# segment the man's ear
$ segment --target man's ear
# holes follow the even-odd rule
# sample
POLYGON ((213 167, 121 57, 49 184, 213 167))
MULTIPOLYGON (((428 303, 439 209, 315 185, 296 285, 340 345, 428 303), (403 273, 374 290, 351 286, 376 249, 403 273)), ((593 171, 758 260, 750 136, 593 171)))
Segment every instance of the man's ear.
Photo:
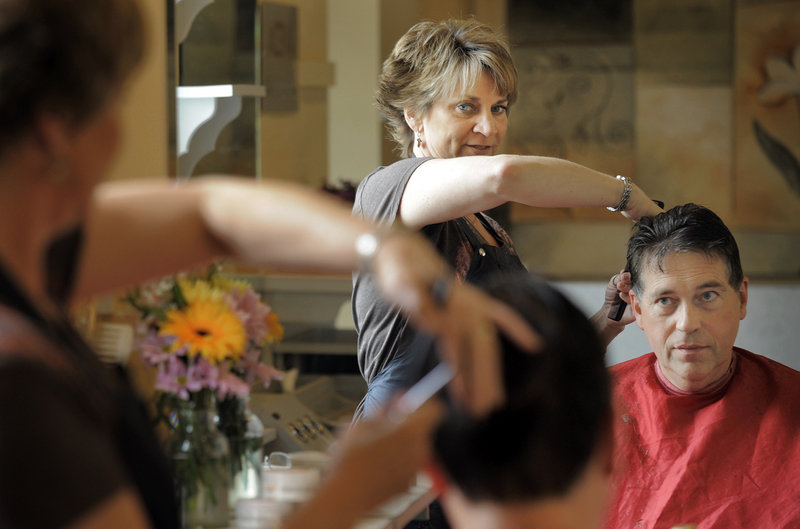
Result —
POLYGON ((739 288, 740 306, 740 320, 743 320, 745 318, 747 311, 748 289, 749 279, 745 276, 739 288))
POLYGON ((641 320, 642 316, 641 307, 641 302, 640 298, 636 293, 634 289, 630 289, 629 294, 631 307, 637 323, 640 329, 644 330, 642 326, 641 320))

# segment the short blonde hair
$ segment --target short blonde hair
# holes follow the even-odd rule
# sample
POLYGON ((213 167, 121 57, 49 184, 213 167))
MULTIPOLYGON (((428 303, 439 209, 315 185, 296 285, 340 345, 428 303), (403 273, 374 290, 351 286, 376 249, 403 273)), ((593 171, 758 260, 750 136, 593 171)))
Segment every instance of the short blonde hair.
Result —
POLYGON ((414 134, 405 121, 404 108, 417 117, 424 116, 436 101, 472 87, 485 72, 492 76, 497 91, 507 97, 509 107, 517 98, 517 74, 507 40, 487 26, 474 19, 452 19, 439 22, 420 22, 408 30, 398 41, 389 57, 384 61, 376 97, 377 107, 387 121, 398 150, 404 158, 412 155, 414 134))

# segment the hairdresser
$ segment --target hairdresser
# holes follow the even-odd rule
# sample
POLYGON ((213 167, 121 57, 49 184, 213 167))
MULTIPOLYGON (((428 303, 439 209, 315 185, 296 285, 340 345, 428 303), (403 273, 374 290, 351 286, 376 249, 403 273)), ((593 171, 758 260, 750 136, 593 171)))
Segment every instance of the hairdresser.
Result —
MULTIPOLYGON (((355 213, 387 225, 396 223, 422 232, 455 270, 455 283, 480 282, 489 275, 524 270, 507 233, 483 211, 511 201, 538 207, 606 207, 633 220, 662 211, 628 178, 611 176, 565 160, 550 157, 501 155, 497 152, 507 130, 510 110, 517 97, 517 74, 506 40, 487 26, 473 19, 417 23, 402 36, 383 65, 376 96, 377 104, 390 129, 403 160, 370 173, 358 187, 354 207, 355 213)), ((368 392, 359 409, 359 415, 370 415, 383 406, 396 392, 408 388, 440 361, 432 338, 407 325, 407 318, 390 302, 382 300, 374 276, 361 273, 354 277, 353 312, 358 336, 358 358, 361 371, 368 384, 368 392)), ((483 413, 503 401, 501 386, 494 385, 471 397, 474 412, 483 413)), ((491 373, 498 365, 489 355, 474 357, 470 370, 491 373)), ((479 335, 493 335, 491 327, 477 328, 479 335)))

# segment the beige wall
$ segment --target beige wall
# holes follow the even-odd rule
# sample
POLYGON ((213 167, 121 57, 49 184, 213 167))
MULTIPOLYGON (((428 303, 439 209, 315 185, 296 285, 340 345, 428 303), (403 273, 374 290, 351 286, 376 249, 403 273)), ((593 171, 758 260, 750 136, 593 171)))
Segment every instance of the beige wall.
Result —
POLYGON ((141 0, 141 4, 146 20, 149 34, 147 53, 143 64, 135 76, 123 103, 122 116, 124 140, 120 154, 111 171, 109 179, 122 179, 138 177, 163 177, 167 176, 168 154, 167 72, 166 13, 163 3, 150 0, 141 0))
POLYGON ((372 103, 381 61, 380 52, 380 3, 375 1, 353 0, 336 0, 328 10, 328 59, 336 65, 335 80, 328 91, 328 182, 336 187, 346 183, 356 183, 381 163, 382 126, 378 111, 372 103), (358 28, 357 38, 354 38, 354 28, 358 28))
POLYGON ((260 124, 262 177, 269 177, 289 179, 319 188, 325 183, 327 175, 327 148, 328 142, 327 119, 327 87, 332 81, 332 71, 329 66, 327 56, 327 0, 287 0, 280 3, 297 7, 298 37, 298 110, 290 112, 273 111, 261 114, 260 124))

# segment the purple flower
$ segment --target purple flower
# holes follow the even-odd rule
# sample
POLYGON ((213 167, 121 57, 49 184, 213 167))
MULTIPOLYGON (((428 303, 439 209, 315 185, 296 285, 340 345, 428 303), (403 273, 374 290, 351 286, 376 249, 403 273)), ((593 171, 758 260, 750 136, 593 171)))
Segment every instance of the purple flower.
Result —
POLYGON ((187 387, 187 365, 177 357, 173 355, 164 362, 159 363, 156 376, 155 387, 158 390, 175 394, 184 399, 188 399, 189 395, 187 387))
POLYGON ((210 363, 208 360, 203 357, 198 356, 193 359, 193 363, 190 364, 187 374, 187 388, 191 391, 197 391, 204 388, 217 389, 221 371, 219 367, 210 363))
POLYGON ((170 345, 176 338, 172 336, 159 336, 157 329, 151 326, 146 331, 143 335, 141 333, 137 344, 145 361, 151 365, 158 365, 166 361, 177 354, 185 354, 185 352, 170 353, 170 345))

